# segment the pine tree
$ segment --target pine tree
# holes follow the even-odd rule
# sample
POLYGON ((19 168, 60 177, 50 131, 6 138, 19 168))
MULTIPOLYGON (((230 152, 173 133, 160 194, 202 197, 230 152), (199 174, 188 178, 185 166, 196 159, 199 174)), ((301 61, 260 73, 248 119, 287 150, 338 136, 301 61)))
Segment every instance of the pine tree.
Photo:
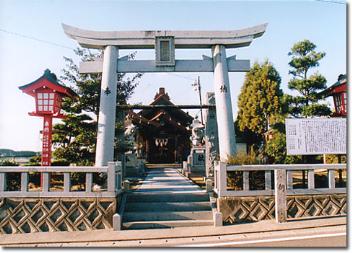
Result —
POLYGON ((300 95, 294 96, 287 95, 287 100, 289 104, 289 113, 295 117, 305 117, 329 115, 331 112, 327 105, 318 103, 321 98, 319 94, 320 91, 326 88, 326 79, 320 73, 316 72, 309 76, 309 71, 319 66, 319 61, 325 56, 325 52, 319 52, 315 51, 316 45, 308 40, 304 40, 294 44, 288 55, 292 57, 288 65, 292 68, 289 72, 293 77, 288 84, 289 89, 297 91, 300 95))

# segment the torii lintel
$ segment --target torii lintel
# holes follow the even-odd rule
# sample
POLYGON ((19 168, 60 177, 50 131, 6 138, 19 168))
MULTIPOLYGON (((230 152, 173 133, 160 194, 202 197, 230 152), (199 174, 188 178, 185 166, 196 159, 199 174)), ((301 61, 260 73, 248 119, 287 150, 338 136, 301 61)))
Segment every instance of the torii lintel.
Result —
POLYGON ((70 37, 75 40, 83 47, 100 49, 106 46, 116 46, 121 49, 151 49, 155 47, 155 37, 173 37, 174 39, 175 48, 210 48, 215 45, 223 45, 227 48, 235 48, 249 46, 253 39, 257 38, 263 35, 267 27, 267 23, 263 24, 243 29, 234 30, 214 31, 162 31, 158 30, 150 31, 94 31, 82 29, 64 24, 62 24, 65 33, 70 37))

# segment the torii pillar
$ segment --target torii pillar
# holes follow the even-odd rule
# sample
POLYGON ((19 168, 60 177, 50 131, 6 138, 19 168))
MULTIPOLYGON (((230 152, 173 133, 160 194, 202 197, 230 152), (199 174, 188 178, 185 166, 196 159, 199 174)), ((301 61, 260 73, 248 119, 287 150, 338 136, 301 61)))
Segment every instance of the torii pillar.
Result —
POLYGON ((220 160, 225 162, 229 155, 234 155, 236 152, 236 138, 235 134, 230 89, 228 70, 226 55, 226 49, 224 45, 216 45, 212 47, 212 53, 214 68, 214 84, 215 96, 216 110, 218 130, 219 150, 220 154, 220 160))
POLYGON ((109 161, 113 161, 114 155, 115 124, 116 112, 117 79, 117 67, 118 51, 117 47, 113 46, 106 46, 104 50, 103 59, 103 66, 101 86, 100 99, 100 107, 98 119, 98 123, 97 140, 96 149, 95 166, 106 166, 109 161))

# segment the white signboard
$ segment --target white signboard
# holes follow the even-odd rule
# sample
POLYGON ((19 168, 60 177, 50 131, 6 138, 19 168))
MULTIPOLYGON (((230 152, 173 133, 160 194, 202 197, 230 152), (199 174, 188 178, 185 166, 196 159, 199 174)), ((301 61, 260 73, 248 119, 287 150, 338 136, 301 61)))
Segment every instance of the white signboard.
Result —
POLYGON ((285 125, 286 127, 286 139, 287 155, 304 155, 327 154, 346 154, 346 118, 314 118, 312 119, 286 119, 285 125))

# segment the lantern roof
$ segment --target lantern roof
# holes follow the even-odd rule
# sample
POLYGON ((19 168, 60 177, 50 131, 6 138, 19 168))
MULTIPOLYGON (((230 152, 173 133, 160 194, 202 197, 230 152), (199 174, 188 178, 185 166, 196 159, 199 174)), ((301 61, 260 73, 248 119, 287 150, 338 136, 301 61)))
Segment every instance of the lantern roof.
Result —
POLYGON ((331 95, 340 93, 348 91, 347 90, 347 75, 345 74, 340 74, 338 78, 338 81, 320 93, 320 95, 322 95, 324 97, 333 96, 331 95))
POLYGON ((74 97, 78 96, 72 89, 60 83, 55 74, 53 73, 48 69, 46 69, 43 75, 36 80, 28 84, 19 87, 19 89, 23 91, 23 92, 32 96, 35 96, 36 92, 37 89, 42 88, 47 88, 52 90, 63 95, 70 97, 74 97))

